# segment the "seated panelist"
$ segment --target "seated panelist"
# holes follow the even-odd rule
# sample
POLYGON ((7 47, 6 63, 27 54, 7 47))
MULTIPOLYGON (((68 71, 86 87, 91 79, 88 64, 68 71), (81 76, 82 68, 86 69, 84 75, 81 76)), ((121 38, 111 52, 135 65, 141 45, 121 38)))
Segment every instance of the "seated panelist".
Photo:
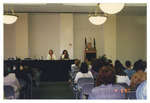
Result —
POLYGON ((49 51, 49 52, 47 56, 47 60, 56 60, 56 58, 55 54, 54 54, 52 49, 50 50, 49 51))
POLYGON ((63 50, 63 52, 60 57, 61 60, 69 59, 69 55, 67 50, 63 50))

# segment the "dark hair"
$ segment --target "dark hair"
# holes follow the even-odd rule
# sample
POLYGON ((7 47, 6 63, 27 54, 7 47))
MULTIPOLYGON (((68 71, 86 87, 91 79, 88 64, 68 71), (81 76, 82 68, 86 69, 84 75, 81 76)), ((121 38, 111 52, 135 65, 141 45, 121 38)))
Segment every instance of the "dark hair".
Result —
POLYGON ((111 66, 113 68, 112 60, 111 59, 107 59, 107 61, 106 61, 108 66, 111 66))
POLYGON ((86 62, 82 62, 81 64, 80 71, 83 73, 88 73, 88 66, 86 62))
POLYGON ((133 69, 136 71, 141 70, 145 71, 144 64, 143 66, 143 61, 141 59, 137 61, 134 63, 134 65, 133 69))
POLYGON ((92 70, 93 70, 98 73, 100 69, 102 66, 106 66, 106 64, 103 60, 97 59, 96 58, 92 64, 92 70))
POLYGON ((125 64, 127 68, 131 67, 131 63, 128 59, 125 63, 125 64))
POLYGON ((81 61, 77 59, 76 61, 75 59, 75 65, 78 66, 79 66, 79 65, 81 61))
POLYGON ((106 85, 111 84, 115 84, 116 83, 116 79, 114 69, 113 71, 112 67, 108 66, 103 66, 100 70, 96 80, 96 86, 99 86, 103 84, 106 85))
POLYGON ((8 71, 6 64, 5 66, 4 64, 4 77, 5 77, 9 74, 8 71))
POLYGON ((115 71, 116 75, 124 75, 125 77, 126 73, 124 71, 124 67, 123 66, 119 60, 116 60, 115 63, 115 71))
POLYGON ((65 51, 66 53, 66 54, 64 58, 65 59, 69 59, 69 55, 67 50, 63 50, 63 54, 62 52, 63 55, 65 51))

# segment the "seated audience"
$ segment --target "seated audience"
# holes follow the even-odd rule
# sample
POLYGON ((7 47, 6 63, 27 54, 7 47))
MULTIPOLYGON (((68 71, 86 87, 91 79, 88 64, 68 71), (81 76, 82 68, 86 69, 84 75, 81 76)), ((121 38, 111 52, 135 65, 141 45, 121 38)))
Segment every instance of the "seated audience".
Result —
POLYGON ((130 85, 130 81, 129 78, 124 71, 123 68, 122 64, 118 62, 117 64, 115 61, 115 67, 116 79, 116 83, 125 83, 129 86, 130 85))
POLYGON ((79 71, 80 65, 80 63, 81 61, 77 59, 75 60, 75 64, 72 64, 71 67, 71 73, 73 73, 75 71, 79 71))
POLYGON ((130 80, 132 76, 136 71, 131 69, 131 62, 130 61, 126 61, 125 63, 126 67, 126 71, 125 69, 124 71, 128 76, 130 80))
POLYGON ((31 84, 31 81, 28 76, 26 71, 24 69, 23 71, 22 63, 18 64, 21 66, 17 66, 17 67, 14 71, 15 74, 17 78, 19 78, 24 79, 28 86, 29 85, 31 84))
POLYGON ((145 71, 145 68, 143 64, 143 61, 141 59, 139 60, 134 63, 133 70, 137 71, 140 70, 145 71))
POLYGON ((69 55, 67 50, 63 50, 63 52, 60 57, 61 60, 69 59, 69 55))
POLYGON ((54 54, 52 49, 50 50, 49 51, 49 52, 47 56, 47 60, 56 60, 56 58, 55 54, 54 54))
POLYGON ((112 67, 113 69, 114 66, 111 59, 107 59, 106 64, 107 62, 107 65, 112 67))
POLYGON ((136 98, 139 99, 147 99, 147 81, 146 81, 142 83, 141 83, 137 89, 136 92, 136 98))
POLYGON ((91 72, 89 71, 88 70, 88 66, 86 62, 82 62, 81 65, 80 70, 76 75, 74 81, 74 83, 77 83, 78 79, 83 77, 87 78, 85 77, 89 77, 93 78, 93 76, 91 72))
POLYGON ((99 71, 101 67, 105 65, 105 62, 99 59, 95 59, 91 65, 92 66, 90 70, 94 76, 94 74, 98 74, 99 71))
POLYGON ((112 67, 108 66, 103 66, 100 70, 98 76, 96 80, 96 87, 92 89, 92 91, 89 97, 89 99, 126 99, 126 96, 125 91, 123 91, 125 88, 119 85, 115 84, 116 83, 116 79, 114 69, 113 71, 112 67))
POLYGON ((9 85, 13 87, 14 89, 15 95, 13 97, 9 97, 15 99, 19 98, 19 93, 20 85, 17 79, 18 78, 16 78, 14 73, 8 73, 8 71, 6 65, 4 65, 4 85, 9 85))
POLYGON ((147 80, 147 73, 143 72, 145 71, 140 70, 138 71, 132 75, 130 86, 134 89, 136 85, 137 85, 147 80))
POLYGON ((123 70, 127 70, 126 69, 119 60, 116 60, 115 62, 115 66, 113 67, 118 68, 122 68, 123 70))

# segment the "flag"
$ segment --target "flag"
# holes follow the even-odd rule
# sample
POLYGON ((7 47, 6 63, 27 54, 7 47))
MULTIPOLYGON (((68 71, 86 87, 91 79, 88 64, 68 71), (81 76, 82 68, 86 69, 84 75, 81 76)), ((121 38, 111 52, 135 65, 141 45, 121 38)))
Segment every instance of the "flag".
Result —
POLYGON ((95 37, 94 40, 94 50, 96 50, 96 46, 95 37))
POLYGON ((87 42, 85 37, 85 51, 87 48, 87 42))

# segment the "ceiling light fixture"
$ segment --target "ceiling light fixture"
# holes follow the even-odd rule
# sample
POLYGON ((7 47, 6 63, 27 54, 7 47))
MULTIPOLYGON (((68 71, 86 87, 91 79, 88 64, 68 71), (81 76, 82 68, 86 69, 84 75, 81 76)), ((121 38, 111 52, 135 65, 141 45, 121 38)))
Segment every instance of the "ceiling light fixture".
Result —
POLYGON ((16 21, 18 17, 18 15, 17 17, 14 13, 14 11, 11 5, 9 5, 11 10, 12 14, 8 14, 8 10, 7 8, 7 13, 3 15, 3 23, 6 24, 13 24, 15 21, 16 23, 16 21))
POLYGON ((92 9, 91 10, 88 16, 90 22, 95 25, 100 25, 104 23, 107 19, 107 18, 106 14, 101 14, 100 12, 99 3, 98 3, 95 10, 95 14, 93 15, 91 15, 92 9))
POLYGON ((100 3, 100 5, 99 6, 102 11, 108 14, 115 14, 121 11, 123 8, 125 4, 126 3, 100 3))

